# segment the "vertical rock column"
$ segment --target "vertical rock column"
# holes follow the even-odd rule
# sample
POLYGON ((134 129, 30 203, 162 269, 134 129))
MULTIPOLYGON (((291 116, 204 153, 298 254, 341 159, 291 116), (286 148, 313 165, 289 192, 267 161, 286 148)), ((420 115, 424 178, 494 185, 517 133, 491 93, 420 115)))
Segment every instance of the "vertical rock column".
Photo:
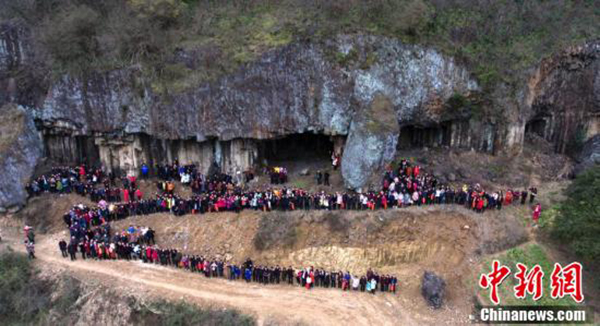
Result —
POLYGON ((378 93, 374 97, 370 105, 358 109, 353 118, 343 154, 341 171, 346 186, 351 189, 359 189, 366 186, 373 173, 379 170, 393 159, 399 137, 400 129, 392 102, 382 94, 378 93))
POLYGON ((36 129, 31 114, 26 110, 15 105, 10 104, 0 108, 2 118, 0 121, 0 213, 9 209, 17 209, 24 205, 27 198, 27 194, 24 188, 25 183, 30 179, 39 160, 42 156, 43 152, 43 144, 40 135, 36 129))

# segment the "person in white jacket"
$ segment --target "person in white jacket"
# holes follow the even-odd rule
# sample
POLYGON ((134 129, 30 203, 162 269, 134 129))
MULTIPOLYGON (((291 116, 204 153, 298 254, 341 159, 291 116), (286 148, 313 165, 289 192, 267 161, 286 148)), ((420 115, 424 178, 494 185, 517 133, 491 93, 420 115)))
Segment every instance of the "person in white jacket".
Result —
POLYGON ((370 284, 370 289, 372 294, 375 294, 375 292, 377 288, 377 282, 375 278, 372 278, 370 282, 371 286, 370 284))
POLYGON ((353 276, 352 279, 352 289, 356 291, 360 290, 359 289, 360 283, 360 278, 357 276, 353 276))

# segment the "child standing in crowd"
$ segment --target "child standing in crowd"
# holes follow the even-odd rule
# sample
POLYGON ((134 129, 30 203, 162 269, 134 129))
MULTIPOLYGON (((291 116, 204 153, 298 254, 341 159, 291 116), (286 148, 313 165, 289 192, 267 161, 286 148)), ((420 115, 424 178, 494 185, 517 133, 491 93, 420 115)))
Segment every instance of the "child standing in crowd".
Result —
POLYGON ((25 240, 25 244, 26 250, 28 254, 28 258, 31 259, 35 259, 35 248, 34 243, 28 240, 25 240))
POLYGON ((533 210, 532 221, 533 219, 533 224, 536 228, 538 226, 539 220, 541 213, 541 204, 539 203, 537 203, 534 208, 533 210))

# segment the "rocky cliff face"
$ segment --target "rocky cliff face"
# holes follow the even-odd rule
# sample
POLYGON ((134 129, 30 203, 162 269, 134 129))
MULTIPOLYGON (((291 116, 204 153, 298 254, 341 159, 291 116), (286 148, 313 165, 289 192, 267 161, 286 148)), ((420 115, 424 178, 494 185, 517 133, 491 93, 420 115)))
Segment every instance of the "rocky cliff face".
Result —
MULTIPOLYGON (((397 40, 370 36, 341 36, 326 43, 297 43, 268 53, 258 61, 213 83, 200 85, 185 92, 174 94, 157 93, 135 68, 93 74, 83 78, 65 76, 50 86, 46 94, 39 94, 41 104, 30 106, 45 136, 46 153, 50 157, 72 162, 92 157, 110 167, 133 170, 143 162, 156 162, 177 157, 186 161, 200 163, 206 170, 213 160, 229 171, 247 168, 258 161, 258 144, 261 140, 308 132, 334 136, 350 136, 356 149, 369 141, 363 132, 351 127, 356 113, 371 106, 377 93, 389 100, 391 110, 377 119, 394 119, 401 125, 433 125, 465 117, 456 117, 444 111, 446 100, 454 95, 468 96, 478 91, 478 87, 465 68, 457 65, 454 60, 429 49, 403 44, 397 40)), ((348 155, 342 162, 346 170, 355 169, 354 175, 367 173, 375 166, 357 161, 358 156, 348 155)), ((487 139, 469 136, 456 144, 467 148, 474 147, 480 150, 488 150, 487 139)), ((393 154, 395 140, 384 147, 393 154)), ((374 161, 381 163, 382 152, 376 152, 374 161)), ((182 64, 189 64, 189 56, 181 55, 182 64)), ((358 188, 361 182, 354 180, 347 185, 358 188)), ((399 130, 384 137, 397 139, 399 130)), ((375 151, 384 150, 377 145, 375 151)), ((6 51, 6 58, 13 55, 6 51)))
POLYGON ((40 58, 36 56, 29 31, 24 25, 18 22, 2 22, 0 25, 0 108, 3 104, 11 102, 31 108, 35 107, 40 104, 47 87, 46 77, 47 75, 44 65, 40 58))
POLYGON ((525 124, 523 133, 534 133, 545 138, 553 144, 556 152, 563 153, 576 154, 573 149, 579 149, 584 142, 600 132, 600 42, 591 42, 582 46, 571 48, 551 58, 544 60, 529 80, 526 96, 521 119, 525 124))
POLYGON ((583 146, 581 152, 577 155, 576 160, 578 164, 576 165, 574 170, 575 174, 580 174, 586 170, 594 167, 600 165, 600 134, 598 134, 588 140, 583 146))
POLYGON ((2 117, 0 124, 0 212, 9 209, 17 209, 26 201, 27 195, 23 185, 28 181, 38 161, 41 157, 43 152, 42 143, 39 133, 36 129, 30 112, 23 108, 11 104, 2 107, 2 117))
POLYGON ((342 175, 345 181, 346 186, 355 189, 359 188, 366 184, 371 174, 369 171, 375 171, 393 159, 400 132, 400 128, 396 119, 389 119, 389 116, 394 116, 393 104, 385 95, 377 94, 374 97, 370 106, 362 108, 355 113, 350 129, 349 136, 346 143, 342 160, 342 175))
MULTIPOLYGON (((0 42, 0 85, 5 91, 0 102, 14 102, 24 105, 33 113, 39 128, 43 132, 46 156, 67 162, 82 161, 101 162, 109 168, 133 171, 143 162, 155 163, 179 158, 183 162, 195 162, 205 170, 214 162, 229 172, 247 168, 261 161, 260 148, 262 140, 307 132, 349 139, 346 148, 354 151, 344 155, 342 163, 347 185, 354 188, 364 184, 356 176, 384 163, 395 146, 445 146, 489 152, 520 150, 527 132, 536 132, 554 143, 558 152, 564 152, 582 125, 586 128, 585 139, 598 132, 598 103, 600 83, 597 42, 575 48, 543 61, 524 88, 515 94, 507 91, 484 95, 467 69, 450 58, 433 50, 387 38, 361 35, 341 36, 326 42, 299 42, 272 51, 234 73, 213 82, 194 86, 177 93, 156 90, 136 66, 116 71, 91 73, 84 77, 65 76, 51 83, 45 83, 46 75, 26 31, 18 25, 4 24, 0 42), (391 110, 384 119, 395 119, 400 129, 378 136, 377 146, 358 120, 372 104, 377 95, 389 100, 391 110), (486 97, 483 105, 468 106, 465 99, 486 97), (370 147, 360 159, 357 150, 370 147), (18 71, 31 71, 27 76, 18 75, 18 71)), ((175 62, 195 70, 195 52, 181 52, 174 56, 175 62)))
POLYGON ((464 94, 477 90, 477 83, 470 78, 467 70, 457 65, 453 60, 431 50, 405 45, 396 40, 364 36, 345 36, 325 44, 299 43, 268 53, 257 62, 242 69, 237 73, 210 84, 201 85, 187 92, 167 95, 154 93, 134 69, 94 75, 85 80, 65 77, 51 87, 43 104, 38 110, 38 118, 49 127, 62 123, 81 134, 125 132, 130 133, 145 133, 158 138, 205 140, 212 137, 225 141, 240 138, 263 139, 283 135, 308 131, 332 135, 347 135, 354 111, 359 107, 369 105, 376 93, 380 92, 392 100, 398 121, 402 123, 417 121, 435 121, 440 117, 420 111, 428 104, 445 100, 455 93, 464 94))

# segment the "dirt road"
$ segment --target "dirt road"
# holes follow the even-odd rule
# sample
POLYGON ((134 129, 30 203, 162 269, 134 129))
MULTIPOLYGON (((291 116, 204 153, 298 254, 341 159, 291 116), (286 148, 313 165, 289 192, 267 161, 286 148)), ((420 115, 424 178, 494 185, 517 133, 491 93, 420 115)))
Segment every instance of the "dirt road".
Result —
MULTIPOLYGON (((201 275, 171 268, 145 264, 141 262, 77 260, 73 262, 60 256, 53 235, 39 238, 36 245, 37 265, 41 268, 67 269, 83 281, 100 282, 105 285, 135 294, 151 295, 173 300, 181 299, 201 305, 232 307, 255 316, 260 324, 274 321, 285 324, 308 323, 315 325, 413 325, 432 322, 439 317, 443 317, 438 313, 416 314, 405 311, 423 305, 403 296, 379 293, 374 295, 326 289, 316 289, 309 291, 299 287, 283 285, 277 286, 263 286, 241 282, 231 282, 221 279, 207 279, 201 275)), ((13 237, 3 240, 19 250, 23 250, 22 244, 13 237)), ((416 301, 422 298, 411 298, 416 301)))

